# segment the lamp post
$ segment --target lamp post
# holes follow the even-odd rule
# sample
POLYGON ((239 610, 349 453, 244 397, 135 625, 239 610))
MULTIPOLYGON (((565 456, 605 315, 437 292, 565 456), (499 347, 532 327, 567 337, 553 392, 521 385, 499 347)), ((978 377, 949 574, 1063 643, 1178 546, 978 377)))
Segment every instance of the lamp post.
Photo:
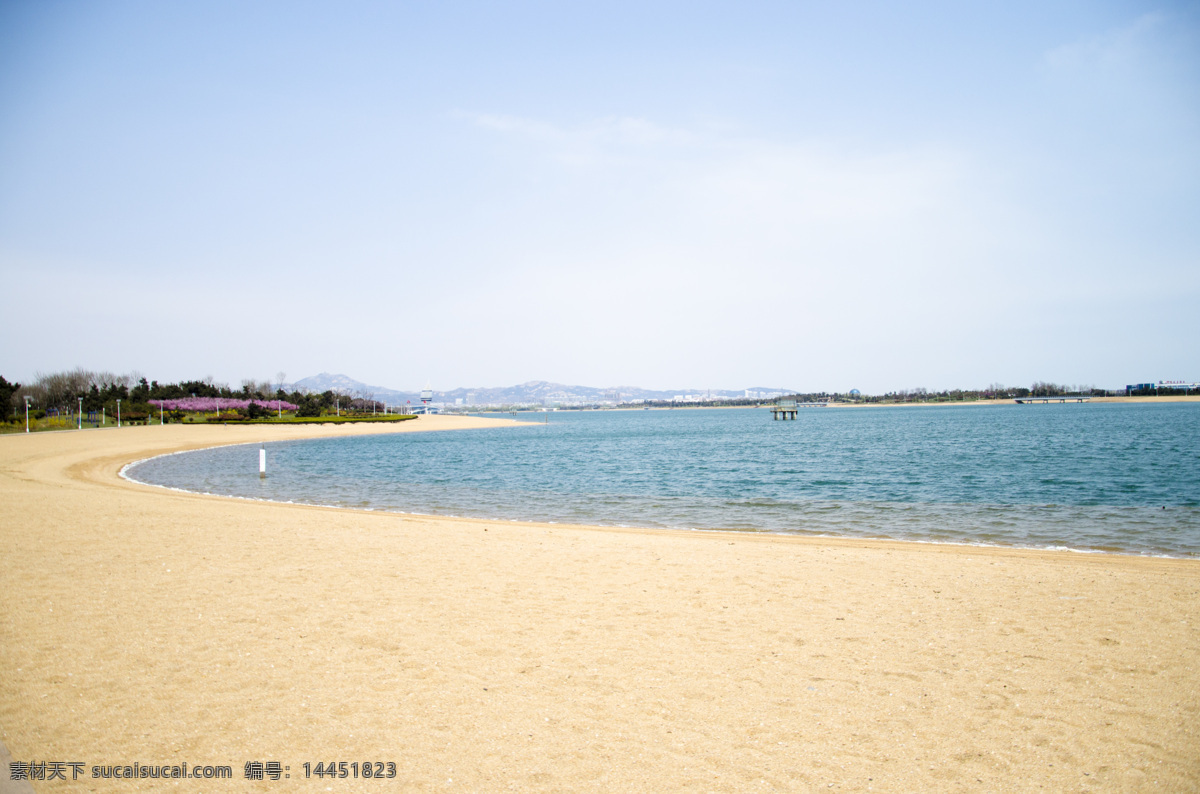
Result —
POLYGON ((78 429, 82 430, 82 397, 79 397, 78 400, 79 405, 78 420, 78 429))
POLYGON ((281 420, 282 416, 282 404, 284 393, 283 387, 285 384, 286 374, 282 371, 276 373, 277 381, 277 391, 276 395, 277 399, 277 418, 281 420))
POLYGON ((29 418, 29 403, 31 398, 29 395, 25 395, 24 398, 25 403, 26 425, 26 432, 29 433, 30 431, 29 418))
POLYGON ((118 428, 122 427, 121 426, 121 420, 120 407, 121 399, 117 397, 116 402, 117 408, 118 428))

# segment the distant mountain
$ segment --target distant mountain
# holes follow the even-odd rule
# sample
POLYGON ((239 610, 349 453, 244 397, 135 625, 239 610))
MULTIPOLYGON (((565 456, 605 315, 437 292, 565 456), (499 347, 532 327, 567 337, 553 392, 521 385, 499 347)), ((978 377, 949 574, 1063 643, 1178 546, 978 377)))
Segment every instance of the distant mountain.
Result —
POLYGON ((435 392, 435 399, 451 402, 461 398, 465 404, 548 404, 615 403, 635 401, 670 400, 681 398, 692 400, 710 399, 728 399, 745 397, 744 391, 698 389, 652 390, 626 385, 599 388, 579 385, 571 385, 542 381, 533 381, 509 387, 489 387, 461 388, 445 392, 435 392))
MULTIPOLYGON (((710 399, 734 399, 746 397, 765 397, 794 392, 788 389, 759 387, 738 391, 707 389, 650 390, 632 386, 619 386, 602 388, 537 381, 533 381, 509 387, 489 387, 461 388, 445 391, 434 390, 433 401, 454 405, 460 399, 464 405, 569 405, 681 399, 689 401, 700 401, 710 399)), ((398 390, 363 383, 342 374, 322 373, 294 382, 294 389, 321 392, 332 390, 354 397, 362 396, 394 404, 419 403, 419 392, 398 390)))
POLYGON ((387 402, 391 404, 401 404, 407 401, 419 402, 419 393, 401 391, 385 387, 372 385, 353 379, 343 374, 322 373, 307 377, 292 384, 292 389, 317 393, 331 390, 352 397, 362 397, 387 402))

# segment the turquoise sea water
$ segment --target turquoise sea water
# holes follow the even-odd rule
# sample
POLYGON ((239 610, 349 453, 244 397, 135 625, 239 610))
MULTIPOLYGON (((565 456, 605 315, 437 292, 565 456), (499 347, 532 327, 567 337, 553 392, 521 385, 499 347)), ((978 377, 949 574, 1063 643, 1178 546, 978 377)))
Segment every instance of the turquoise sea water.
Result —
POLYGON ((554 412, 546 425, 304 441, 268 444, 269 477, 258 478, 258 446, 234 446, 167 456, 134 465, 127 474, 136 480, 190 490, 261 499, 427 514, 627 526, 743 530, 1200 557, 1200 404, 1076 404, 802 410, 797 421, 774 421, 764 409, 554 412))

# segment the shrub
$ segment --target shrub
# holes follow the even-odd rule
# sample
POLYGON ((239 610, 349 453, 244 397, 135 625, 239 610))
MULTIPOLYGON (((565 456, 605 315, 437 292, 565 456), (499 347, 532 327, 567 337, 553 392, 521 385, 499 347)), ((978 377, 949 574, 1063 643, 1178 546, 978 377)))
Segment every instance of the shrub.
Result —
POLYGON ((301 404, 296 411, 295 416, 299 418, 319 417, 321 414, 321 406, 319 400, 307 396, 302 399, 301 404))

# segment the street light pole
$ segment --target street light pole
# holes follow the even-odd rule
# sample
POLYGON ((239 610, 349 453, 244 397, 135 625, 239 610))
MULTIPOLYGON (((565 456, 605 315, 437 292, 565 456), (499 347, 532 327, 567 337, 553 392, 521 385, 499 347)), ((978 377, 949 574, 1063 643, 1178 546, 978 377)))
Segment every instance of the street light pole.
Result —
POLYGON ((82 430, 82 397, 77 398, 79 402, 78 425, 78 429, 82 430))
POLYGON ((29 395, 25 395, 24 398, 25 403, 26 425, 26 432, 29 433, 30 431, 29 418, 29 403, 30 399, 31 399, 29 395))

